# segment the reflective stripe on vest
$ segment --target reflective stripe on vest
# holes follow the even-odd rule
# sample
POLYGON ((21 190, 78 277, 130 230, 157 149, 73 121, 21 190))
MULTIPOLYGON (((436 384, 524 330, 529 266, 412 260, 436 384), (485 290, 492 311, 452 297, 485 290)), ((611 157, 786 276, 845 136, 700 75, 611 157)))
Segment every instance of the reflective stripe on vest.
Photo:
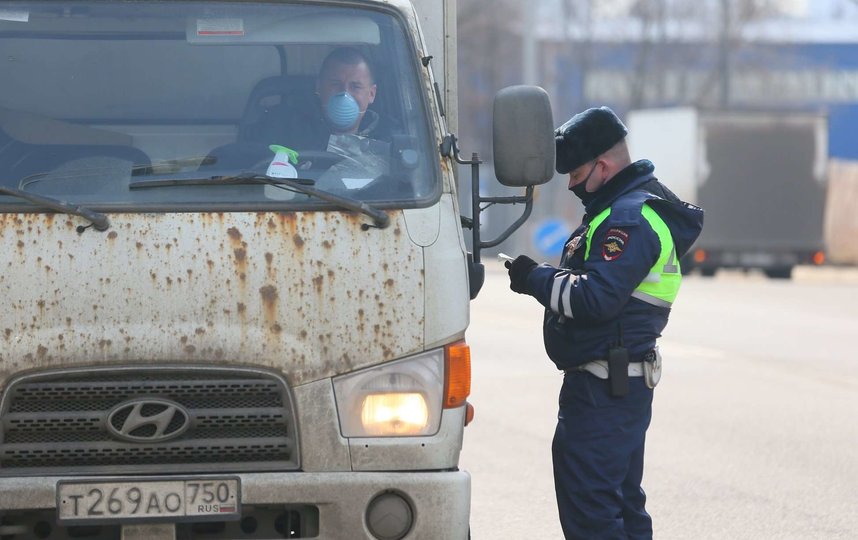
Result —
MULTIPOLYGON (((681 283, 681 271, 679 261, 676 257, 675 247, 669 229, 657 213, 645 203, 641 208, 641 213, 658 237, 661 248, 660 254, 654 266, 650 269, 649 273, 633 292, 631 296, 647 303, 661 307, 670 308, 676 297, 681 283)), ((593 237, 596 230, 610 214, 612 209, 608 208, 593 218, 589 225, 586 238, 585 260, 588 260, 593 237)))

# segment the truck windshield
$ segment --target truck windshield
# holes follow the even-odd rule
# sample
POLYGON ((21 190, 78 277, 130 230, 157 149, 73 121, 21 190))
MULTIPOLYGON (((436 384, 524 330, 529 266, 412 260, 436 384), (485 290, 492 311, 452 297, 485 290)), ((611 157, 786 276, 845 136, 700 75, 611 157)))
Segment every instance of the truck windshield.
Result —
MULTIPOLYGON (((4 2, 0 14, 0 63, 3 83, 0 87, 0 185, 101 210, 133 211, 244 210, 332 207, 330 203, 300 192, 286 191, 262 182, 196 182, 192 179, 255 175, 298 179, 320 191, 386 208, 426 205, 440 193, 432 135, 418 71, 420 63, 398 17, 384 11, 305 3, 195 2, 4 2)), ((0 211, 19 211, 33 203, 18 197, 0 195, 0 211)))

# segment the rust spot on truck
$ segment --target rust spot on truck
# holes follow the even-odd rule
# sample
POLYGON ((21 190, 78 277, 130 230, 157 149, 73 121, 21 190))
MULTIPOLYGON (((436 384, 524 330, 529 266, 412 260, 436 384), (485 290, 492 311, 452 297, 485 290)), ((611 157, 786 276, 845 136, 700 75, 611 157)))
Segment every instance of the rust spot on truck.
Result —
POLYGON ((276 302, 278 296, 276 287, 272 285, 267 285, 262 287, 261 287, 259 291, 264 302, 267 304, 276 302))
POLYGON ((242 235, 240 231, 235 227, 231 227, 227 230, 227 234, 233 242, 240 242, 242 239, 242 235))
POLYGON ((277 303, 279 295, 277 289, 274 285, 269 284, 260 288, 259 292, 262 300, 263 314, 266 326, 269 331, 269 341, 273 347, 277 347, 280 343, 273 337, 283 332, 282 326, 277 319, 277 303))
POLYGON ((450 170, 450 162, 446 159, 441 159, 440 162, 441 167, 443 175, 444 174, 449 174, 450 170))
POLYGON ((184 358, 206 361, 243 359, 257 365, 283 369, 287 358, 290 381, 307 382, 421 350, 425 330, 422 323, 424 297, 421 250, 410 242, 401 212, 390 211, 392 222, 388 231, 364 231, 360 226, 369 220, 360 214, 309 211, 303 212, 116 214, 111 216, 117 233, 113 256, 91 264, 101 244, 91 235, 78 236, 74 228, 81 220, 57 217, 52 229, 39 213, 27 216, 13 228, 14 217, 0 214, 0 237, 6 252, 4 286, 9 286, 9 270, 25 268, 41 270, 30 274, 40 284, 29 293, 11 296, 0 329, 7 328, 0 369, 11 370, 16 362, 23 366, 27 353, 35 362, 38 343, 64 358, 88 358, 102 363, 150 360, 166 361, 184 358), (85 302, 71 291, 92 291, 85 302), (371 268, 375 278, 356 274, 371 268), (177 291, 181 292, 181 306, 175 306, 177 291), (118 346, 109 346, 99 340, 110 340, 118 346), (45 300, 42 315, 37 301, 45 300), (119 243, 119 230, 127 231, 119 243))
POLYGON ((107 238, 111 240, 115 240, 118 236, 118 233, 115 231, 110 231, 112 232, 108 233, 107 238))

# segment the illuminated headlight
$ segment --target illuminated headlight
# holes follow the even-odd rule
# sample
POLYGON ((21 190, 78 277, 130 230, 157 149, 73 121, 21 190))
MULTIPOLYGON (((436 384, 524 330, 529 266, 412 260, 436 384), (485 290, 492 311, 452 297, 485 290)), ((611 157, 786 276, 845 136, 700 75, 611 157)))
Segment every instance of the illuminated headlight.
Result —
POLYGON ((333 382, 342 435, 348 437, 419 436, 435 434, 439 428, 443 397, 444 375, 444 352, 440 349, 335 378, 333 382))

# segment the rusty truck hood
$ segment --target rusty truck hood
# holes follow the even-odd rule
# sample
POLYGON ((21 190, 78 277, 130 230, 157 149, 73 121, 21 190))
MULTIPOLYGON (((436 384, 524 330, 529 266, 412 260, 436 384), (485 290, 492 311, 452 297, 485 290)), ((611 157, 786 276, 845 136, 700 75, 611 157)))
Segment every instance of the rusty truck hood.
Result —
POLYGON ((48 214, 0 214, 0 290, 4 306, 0 328, 0 379, 25 369, 137 362, 209 362, 265 366, 281 370, 292 384, 299 384, 412 353, 423 347, 424 278, 422 249, 410 241, 401 213, 392 213, 390 228, 362 230, 363 217, 334 212, 276 213, 232 213, 110 214, 112 226, 108 231, 76 233, 79 218, 48 214))

